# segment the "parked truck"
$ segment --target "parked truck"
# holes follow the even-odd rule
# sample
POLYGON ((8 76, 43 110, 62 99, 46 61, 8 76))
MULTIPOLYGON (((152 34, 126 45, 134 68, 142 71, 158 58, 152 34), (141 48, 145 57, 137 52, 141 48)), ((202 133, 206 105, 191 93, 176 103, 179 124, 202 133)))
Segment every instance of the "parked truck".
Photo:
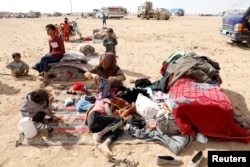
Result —
POLYGON ((219 30, 219 33, 224 36, 229 38, 232 42, 237 43, 246 42, 248 47, 250 47, 250 0, 239 0, 231 6, 231 7, 224 15, 222 21, 222 26, 219 30))
POLYGON ((168 10, 169 9, 161 8, 153 9, 153 5, 152 2, 148 1, 145 1, 142 5, 138 6, 137 17, 140 17, 142 19, 150 19, 152 18, 158 20, 168 20, 170 18, 170 14, 168 10))
POLYGON ((107 18, 124 18, 127 13, 127 9, 123 7, 105 7, 101 8, 102 9, 96 11, 95 16, 97 18, 102 18, 104 14, 107 18))

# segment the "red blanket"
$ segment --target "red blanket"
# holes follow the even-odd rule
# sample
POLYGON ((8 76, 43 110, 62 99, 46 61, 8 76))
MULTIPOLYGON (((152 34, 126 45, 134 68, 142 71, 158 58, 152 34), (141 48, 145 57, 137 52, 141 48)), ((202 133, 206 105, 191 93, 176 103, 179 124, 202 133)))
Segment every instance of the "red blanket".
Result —
POLYGON ((173 110, 177 123, 183 135, 188 135, 195 136, 195 131, 197 130, 206 136, 224 140, 234 140, 246 142, 250 142, 250 135, 247 130, 239 126, 234 119, 234 111, 233 106, 231 102, 227 96, 220 87, 219 85, 203 83, 197 83, 195 79, 187 78, 181 78, 169 89, 170 99, 170 105, 173 110))

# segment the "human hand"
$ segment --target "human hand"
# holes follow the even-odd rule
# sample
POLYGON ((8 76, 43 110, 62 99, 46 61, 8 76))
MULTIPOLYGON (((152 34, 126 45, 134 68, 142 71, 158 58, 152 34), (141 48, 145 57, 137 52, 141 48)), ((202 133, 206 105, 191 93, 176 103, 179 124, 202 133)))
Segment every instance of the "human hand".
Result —
POLYGON ((98 85, 100 81, 100 76, 96 74, 93 76, 93 77, 95 81, 96 84, 98 85))
POLYGON ((54 96, 52 94, 48 94, 49 105, 50 104, 52 104, 54 100, 54 96))
POLYGON ((61 119, 60 118, 55 116, 52 116, 53 121, 57 121, 61 119))
POLYGON ((111 83, 112 83, 117 80, 117 77, 113 76, 111 76, 108 78, 108 82, 111 83))

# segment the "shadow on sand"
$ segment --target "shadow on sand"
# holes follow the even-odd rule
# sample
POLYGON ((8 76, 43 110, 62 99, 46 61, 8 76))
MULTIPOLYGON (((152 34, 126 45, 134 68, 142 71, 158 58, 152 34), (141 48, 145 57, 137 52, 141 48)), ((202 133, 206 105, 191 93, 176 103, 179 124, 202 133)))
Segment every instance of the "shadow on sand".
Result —
POLYGON ((10 86, 6 84, 3 84, 0 80, 0 90, 1 94, 10 95, 17 94, 20 90, 21 89, 17 89, 12 86, 10 86))
POLYGON ((247 107, 246 102, 244 96, 237 92, 231 91, 233 90, 223 89, 226 94, 229 98, 233 104, 233 107, 234 105, 236 111, 241 115, 243 119, 246 119, 249 123, 250 121, 250 113, 248 108, 247 107))
POLYGON ((227 44, 233 46, 231 47, 236 47, 241 49, 244 50, 250 50, 250 48, 248 48, 246 43, 244 42, 227 42, 227 44))
POLYGON ((145 78, 149 79, 150 77, 144 74, 130 71, 126 70, 123 70, 123 71, 126 75, 138 78, 145 78))

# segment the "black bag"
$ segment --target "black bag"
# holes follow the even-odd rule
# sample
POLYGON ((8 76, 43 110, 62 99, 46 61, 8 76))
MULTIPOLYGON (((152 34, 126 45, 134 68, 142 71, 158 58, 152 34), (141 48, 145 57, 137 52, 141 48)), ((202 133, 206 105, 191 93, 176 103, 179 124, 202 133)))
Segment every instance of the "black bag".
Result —
POLYGON ((146 123, 145 119, 141 117, 134 117, 130 118, 127 122, 127 124, 129 124, 133 127, 131 128, 141 129, 145 127, 146 123))
POLYGON ((135 87, 146 88, 144 87, 151 86, 152 85, 151 81, 149 79, 145 78, 140 78, 142 79, 137 79, 135 82, 135 87))

